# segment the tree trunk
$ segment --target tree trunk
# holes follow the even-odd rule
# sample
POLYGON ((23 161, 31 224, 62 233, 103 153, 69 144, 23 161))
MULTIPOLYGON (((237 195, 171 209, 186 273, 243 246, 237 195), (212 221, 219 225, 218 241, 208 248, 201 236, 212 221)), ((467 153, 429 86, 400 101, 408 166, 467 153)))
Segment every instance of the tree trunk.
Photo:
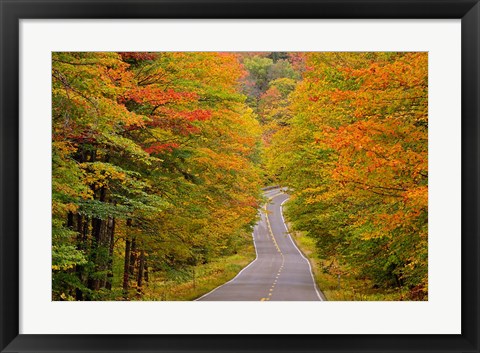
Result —
POLYGON ((131 225, 131 219, 127 219, 127 232, 125 244, 124 270, 123 281, 123 291, 124 299, 128 299, 129 279, 130 256, 131 247, 131 243, 129 237, 129 228, 131 225))
MULTIPOLYGON (((76 245, 78 250, 84 250, 85 245, 84 242, 84 228, 83 217, 79 214, 77 214, 77 236, 76 245)), ((76 275, 82 284, 83 282, 83 266, 79 265, 77 265, 75 269, 76 273, 76 275)), ((75 290, 75 296, 77 301, 82 301, 83 299, 83 293, 81 289, 77 287, 75 290)))
POLYGON ((107 279, 106 286, 105 286, 108 290, 112 290, 113 272, 113 257, 114 245, 115 223, 115 218, 109 218, 108 224, 109 244, 109 256, 107 274, 107 279))
POLYGON ((134 276, 135 264, 136 264, 137 256, 137 251, 136 240, 137 239, 133 238, 131 244, 131 252, 130 261, 129 272, 132 277, 134 276))
POLYGON ((145 257, 144 250, 141 250, 139 261, 139 266, 137 278, 137 291, 142 292, 142 284, 144 273, 144 267, 145 257))
MULTIPOLYGON (((85 251, 86 245, 86 234, 88 231, 88 227, 84 222, 83 216, 77 212, 76 217, 76 229, 77 233, 76 246, 78 250, 85 251)), ((77 152, 76 159, 79 163, 83 163, 85 160, 85 150, 82 144, 78 146, 77 152)), ((84 267, 80 265, 75 266, 75 271, 76 275, 80 282, 80 283, 84 284, 84 267)), ((75 296, 76 300, 81 301, 84 299, 83 292, 78 286, 75 290, 75 296)), ((68 219, 68 224, 73 224, 73 213, 69 212, 68 219), (72 217, 72 219, 69 218, 72 217)))
MULTIPOLYGON (((104 240, 102 236, 102 231, 105 222, 102 219, 94 217, 96 218, 92 218, 92 249, 94 253, 93 259, 94 263, 95 278, 89 280, 89 288, 96 291, 100 289, 101 285, 105 283, 104 279, 99 278, 99 272, 106 270, 106 265, 108 261, 106 254, 106 245, 104 240)), ((99 191, 99 196, 98 200, 101 202, 105 202, 106 195, 106 191, 105 187, 101 187, 99 191)))
POLYGON ((149 281, 149 277, 148 266, 147 260, 145 257, 144 264, 145 268, 144 277, 146 283, 150 282, 149 281))
POLYGON ((69 211, 71 212, 68 212, 67 219, 67 226, 68 228, 73 230, 74 226, 74 223, 73 212, 69 211))

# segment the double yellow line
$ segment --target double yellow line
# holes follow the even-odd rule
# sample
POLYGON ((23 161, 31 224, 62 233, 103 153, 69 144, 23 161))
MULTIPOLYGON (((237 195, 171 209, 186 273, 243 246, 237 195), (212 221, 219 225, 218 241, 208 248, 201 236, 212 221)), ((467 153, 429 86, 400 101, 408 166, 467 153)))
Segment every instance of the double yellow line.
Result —
MULTIPOLYGON (((273 283, 270 289, 267 297, 264 297, 259 300, 261 301, 269 301, 271 297, 277 283, 279 277, 284 266, 284 260, 285 262, 284 256, 277 242, 273 232, 272 229, 269 219, 268 214, 267 204, 264 206, 266 218, 268 231, 277 250, 280 254, 282 258, 282 263, 277 274, 273 283)), ((283 194, 277 194, 268 199, 270 202, 273 198, 283 194)))

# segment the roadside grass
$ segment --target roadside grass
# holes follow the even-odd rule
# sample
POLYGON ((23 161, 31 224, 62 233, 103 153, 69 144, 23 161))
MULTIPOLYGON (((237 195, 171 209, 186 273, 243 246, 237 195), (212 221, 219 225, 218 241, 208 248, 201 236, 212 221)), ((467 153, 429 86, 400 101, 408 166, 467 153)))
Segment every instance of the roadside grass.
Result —
POLYGON ((233 278, 246 266, 255 259, 255 249, 252 241, 246 243, 238 249, 237 253, 229 256, 215 259, 206 264, 196 266, 194 271, 192 267, 192 276, 187 280, 170 280, 163 278, 157 278, 153 275, 148 285, 143 288, 143 296, 141 300, 148 301, 188 301, 193 300, 209 292, 215 288, 227 282, 233 278))
POLYGON ((324 295, 328 301, 400 301, 407 297, 408 290, 393 289, 389 290, 374 288, 371 282, 366 279, 359 279, 349 274, 349 271, 341 267, 334 271, 329 270, 333 259, 323 259, 317 256, 315 240, 304 233, 306 232, 295 231, 291 231, 291 225, 285 220, 291 236, 298 247, 305 256, 310 262, 315 280, 317 286, 324 295), (339 277, 337 273, 342 273, 339 277))
MULTIPOLYGON (((316 255, 315 246, 315 241, 302 232, 290 232, 291 236, 299 248, 310 261, 316 283, 318 287, 329 301, 398 301, 406 297, 407 291, 402 292, 399 290, 385 290, 375 289, 370 281, 356 278, 347 274, 340 275, 340 282, 337 274, 330 273, 328 269, 328 265, 332 261, 329 259, 321 259, 316 255)), ((347 273, 340 268, 340 272, 347 273)))

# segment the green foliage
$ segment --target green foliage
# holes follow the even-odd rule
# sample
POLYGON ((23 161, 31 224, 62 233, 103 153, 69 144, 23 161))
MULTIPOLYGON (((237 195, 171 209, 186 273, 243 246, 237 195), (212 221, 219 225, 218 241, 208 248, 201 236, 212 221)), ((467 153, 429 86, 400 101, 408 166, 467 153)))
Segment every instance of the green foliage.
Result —
POLYGON ((228 256, 235 252, 240 238, 255 220, 260 192, 258 163, 260 131, 255 115, 245 104, 246 98, 237 89, 243 71, 235 54, 219 53, 65 53, 52 53, 53 173, 53 230, 52 244, 53 296, 55 300, 101 300, 140 297, 149 272, 180 273, 191 266, 208 262, 219 256, 228 256))
POLYGON ((272 81, 284 78, 292 80, 296 80, 300 79, 299 73, 294 69, 289 61, 285 59, 278 59, 278 56, 274 56, 273 61, 271 58, 257 55, 253 56, 248 56, 244 59, 243 63, 248 72, 248 76, 244 85, 244 90, 251 99, 252 102, 259 99, 261 95, 265 93, 272 81))

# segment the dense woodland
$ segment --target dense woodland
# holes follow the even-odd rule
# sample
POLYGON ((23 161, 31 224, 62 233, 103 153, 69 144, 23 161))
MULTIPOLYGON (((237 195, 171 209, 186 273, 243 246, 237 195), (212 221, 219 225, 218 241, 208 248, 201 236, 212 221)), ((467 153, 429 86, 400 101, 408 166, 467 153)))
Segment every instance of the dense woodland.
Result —
POLYGON ((283 185, 291 196, 285 213, 294 230, 311 238, 324 273, 340 274, 365 283, 375 290, 401 293, 395 299, 422 300, 427 299, 428 141, 428 57, 426 53, 138 53, 60 52, 52 56, 52 300, 166 300, 151 290, 165 283, 197 283, 200 269, 215 262, 227 267, 232 255, 252 252, 251 231, 258 218, 258 209, 264 201, 261 188, 268 185, 283 185))

